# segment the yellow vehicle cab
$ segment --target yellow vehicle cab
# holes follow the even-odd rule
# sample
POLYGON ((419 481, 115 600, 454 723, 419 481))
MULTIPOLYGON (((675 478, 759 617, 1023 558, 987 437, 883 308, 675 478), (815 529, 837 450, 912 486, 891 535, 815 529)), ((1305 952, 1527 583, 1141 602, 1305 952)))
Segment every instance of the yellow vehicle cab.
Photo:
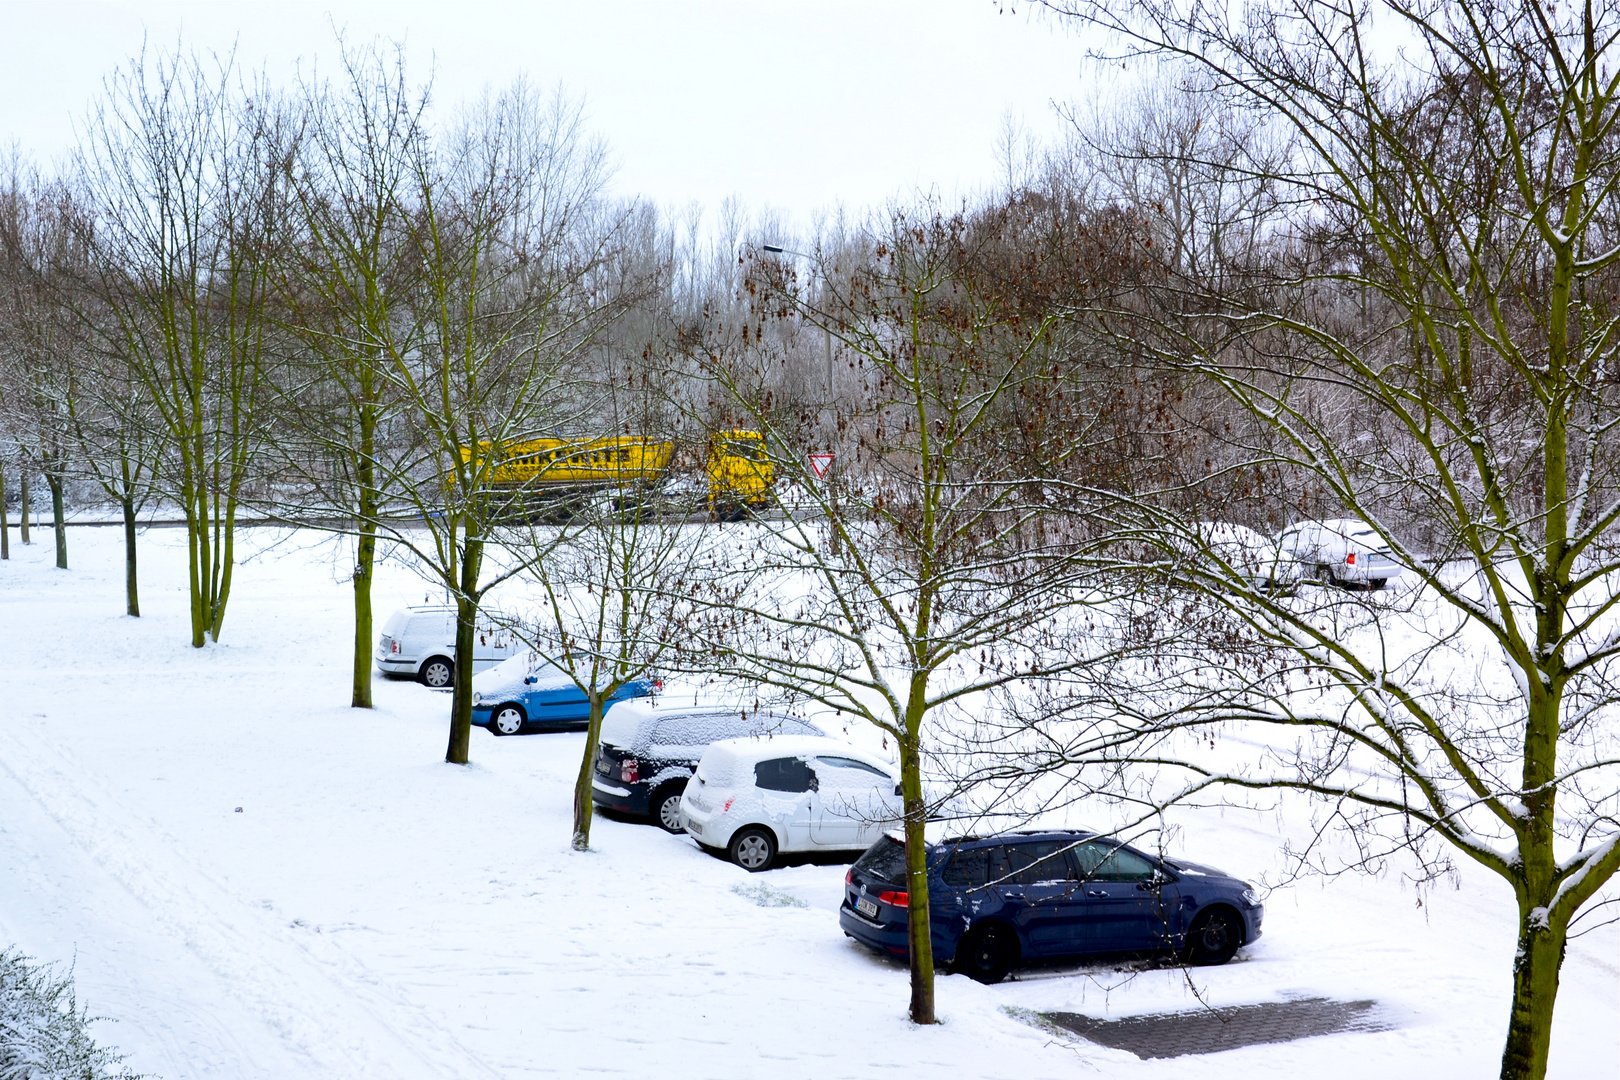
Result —
POLYGON ((711 433, 706 461, 711 515, 721 520, 742 518, 749 509, 759 510, 768 503, 773 480, 773 470, 767 454, 763 435, 755 430, 728 430, 711 433))

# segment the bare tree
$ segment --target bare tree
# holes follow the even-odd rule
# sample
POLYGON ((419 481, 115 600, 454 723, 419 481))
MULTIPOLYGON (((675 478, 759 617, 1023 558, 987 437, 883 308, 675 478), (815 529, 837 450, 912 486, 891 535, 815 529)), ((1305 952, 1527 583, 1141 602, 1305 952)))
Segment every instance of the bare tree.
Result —
POLYGON ((51 495, 57 568, 67 569, 64 491, 70 472, 74 437, 71 418, 79 391, 81 359, 63 300, 63 276, 70 272, 74 239, 68 223, 65 188, 49 182, 13 156, 0 195, 0 349, 5 352, 3 406, 27 458, 32 458, 45 479, 51 495))
POLYGON ((309 526, 353 533, 355 549, 353 583, 354 615, 352 707, 369 708, 372 703, 372 583, 380 515, 394 492, 388 468, 378 465, 388 427, 401 413, 387 370, 389 354, 415 355, 418 328, 405 302, 420 264, 410 241, 410 223, 419 210, 417 168, 428 136, 422 119, 428 92, 411 87, 401 47, 390 53, 344 46, 339 86, 308 85, 309 125, 292 188, 299 217, 297 242, 287 246, 285 269, 278 277, 282 309, 301 352, 283 381, 283 433, 276 446, 281 482, 274 494, 274 512, 309 526))
POLYGON ((107 100, 91 117, 81 164, 84 186, 95 202, 84 229, 93 254, 97 296, 112 318, 106 350, 120 356, 141 379, 173 444, 174 466, 164 472, 188 522, 192 645, 218 640, 230 591, 237 512, 261 443, 268 351, 271 254, 287 230, 286 157, 293 140, 286 113, 265 89, 242 90, 229 58, 210 71, 201 57, 177 54, 149 60, 145 53, 111 77, 107 100))
POLYGON ((1143 737, 1157 738, 1202 719, 1227 718, 1279 729, 1304 749, 1230 772, 1180 753, 1163 756, 1191 774, 1190 786, 1293 787, 1360 810, 1358 842, 1376 842, 1378 818, 1393 819, 1395 843, 1430 844, 1489 869, 1512 888, 1520 927, 1501 1076, 1543 1077, 1565 942, 1620 866, 1620 754, 1616 754, 1620 485, 1614 291, 1620 268, 1620 76, 1615 75, 1620 26, 1611 7, 1517 1, 1491 5, 1389 2, 1378 4, 1275 3, 1241 10, 1173 3, 1054 5, 1117 32, 1126 50, 1185 62, 1299 141, 1291 159, 1255 165, 1292 193, 1269 257, 1252 265, 1241 287, 1173 273, 1120 323, 1121 339, 1223 389, 1247 419, 1230 441, 1332 515, 1351 514, 1370 524, 1418 584, 1402 606, 1263 593, 1204 547, 1201 576, 1256 650, 1255 667, 1200 668, 1190 699, 1205 706, 1173 720, 1143 716, 1143 737), (1369 26, 1380 20, 1410 41, 1400 56, 1380 52, 1369 26), (1344 410, 1362 421, 1346 439, 1344 410))
POLYGON ((841 268, 828 258, 807 290, 779 263, 760 264, 748 285, 758 298, 750 341, 766 345, 770 319, 786 317, 820 328, 836 339, 841 370, 830 416, 791 417, 776 410, 760 366, 772 360, 771 348, 708 356, 709 366, 740 416, 767 432, 780 488, 782 521, 760 520, 757 544, 742 544, 727 581, 736 592, 713 610, 715 647, 726 669, 876 725, 898 750, 902 776, 913 1022, 934 1023, 934 979, 924 827, 933 809, 923 792, 924 760, 939 725, 968 720, 996 688, 1060 673, 1080 661, 1062 649, 1072 621, 1083 617, 1092 522, 1050 498, 1044 475, 1083 460, 1111 411, 1086 404, 1059 330, 1063 308, 1045 286, 1083 280, 1083 268, 1104 279, 1110 238, 1079 223, 1067 234, 1029 202, 1012 198, 975 214, 895 211, 841 251, 841 268), (802 455, 831 433, 839 460, 836 474, 819 478, 802 455))
POLYGON ((501 97, 484 101, 441 146, 424 146, 412 159, 413 214, 406 234, 417 269, 400 318, 389 327, 409 326, 414 338, 389 337, 382 345, 388 391, 400 410, 388 454, 378 454, 378 489, 396 493, 396 500, 379 524, 458 604, 453 710, 445 760, 463 765, 468 761, 473 640, 479 603, 488 591, 523 568, 521 558, 506 558, 486 568, 486 550, 505 510, 493 494, 507 447, 568 422, 581 408, 571 391, 570 366, 617 309, 619 283, 601 272, 610 263, 622 215, 604 206, 605 155, 601 144, 585 135, 580 108, 559 92, 546 98, 521 82, 501 97))

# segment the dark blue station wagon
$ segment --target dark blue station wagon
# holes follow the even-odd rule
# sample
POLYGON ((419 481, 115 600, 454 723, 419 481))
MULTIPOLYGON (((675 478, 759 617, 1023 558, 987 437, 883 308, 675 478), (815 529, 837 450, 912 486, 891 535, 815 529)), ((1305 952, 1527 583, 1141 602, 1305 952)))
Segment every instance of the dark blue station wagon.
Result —
MULTIPOLYGON (((935 961, 987 984, 1002 980, 1014 966, 1048 960, 1125 953, 1176 952, 1195 965, 1222 964, 1261 935, 1263 908, 1252 886, 1211 867, 1147 855, 1106 836, 1080 831, 1036 831, 988 837, 961 837, 930 846, 928 854, 931 930, 935 961)), ((867 850, 846 875, 846 893, 839 920, 845 934, 872 948, 902 957, 908 954, 905 849, 897 834, 886 835, 867 850)))

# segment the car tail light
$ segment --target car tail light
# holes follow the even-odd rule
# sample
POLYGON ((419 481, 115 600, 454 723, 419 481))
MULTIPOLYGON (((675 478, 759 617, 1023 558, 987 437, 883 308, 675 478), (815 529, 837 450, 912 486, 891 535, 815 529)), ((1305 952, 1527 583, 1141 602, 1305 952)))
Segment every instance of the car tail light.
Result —
POLYGON ((1355 565, 1356 561, 1356 554, 1353 552, 1348 553, 1346 561, 1348 565, 1355 565))
POLYGON ((397 654, 401 652, 401 643, 396 640, 391 642, 390 648, 392 653, 397 654))
POLYGON ((632 783, 639 781, 639 761, 632 757, 627 757, 621 763, 620 774, 621 782, 632 783))
POLYGON ((899 907, 909 906, 909 894, 905 891, 884 891, 879 894, 879 901, 899 907))
POLYGON ((853 870, 852 868, 846 872, 845 880, 846 884, 853 885, 853 870))

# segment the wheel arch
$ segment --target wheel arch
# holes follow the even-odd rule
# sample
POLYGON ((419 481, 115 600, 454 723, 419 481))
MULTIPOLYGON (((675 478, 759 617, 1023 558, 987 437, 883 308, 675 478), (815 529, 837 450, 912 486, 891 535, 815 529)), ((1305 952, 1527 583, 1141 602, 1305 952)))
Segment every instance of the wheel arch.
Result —
POLYGON ((1248 922, 1239 908, 1227 900, 1214 900, 1196 909, 1187 923, 1183 935, 1184 941, 1191 933, 1193 927, 1208 914, 1218 911, 1228 912, 1237 924, 1239 935, 1239 947, 1248 944, 1249 939, 1248 922))
POLYGON ((972 921, 957 938, 948 963, 954 965, 961 943, 974 933, 984 929, 995 929, 1003 932, 1012 943, 1014 954, 1011 959, 1012 965, 1017 966, 1026 954, 1025 942, 1019 933, 1016 926, 1001 916, 991 915, 972 921))

